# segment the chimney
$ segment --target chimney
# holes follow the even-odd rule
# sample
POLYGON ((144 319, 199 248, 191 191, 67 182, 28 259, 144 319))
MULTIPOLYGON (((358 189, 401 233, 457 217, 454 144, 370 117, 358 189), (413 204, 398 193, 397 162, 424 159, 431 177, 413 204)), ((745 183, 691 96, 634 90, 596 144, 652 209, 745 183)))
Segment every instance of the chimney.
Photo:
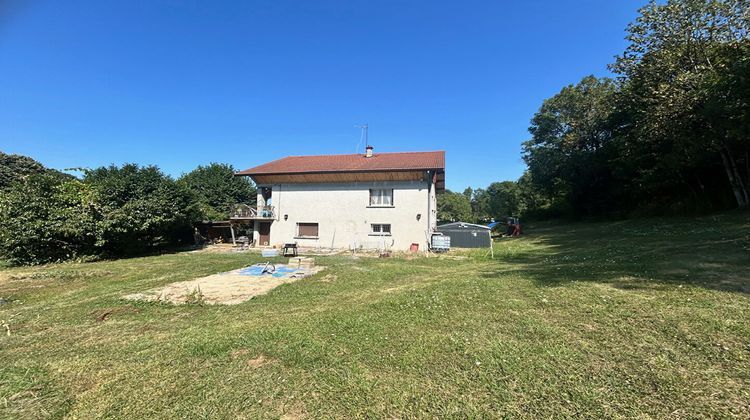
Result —
POLYGON ((368 145, 366 148, 366 153, 365 157, 367 158, 371 158, 373 155, 373 146, 368 145))

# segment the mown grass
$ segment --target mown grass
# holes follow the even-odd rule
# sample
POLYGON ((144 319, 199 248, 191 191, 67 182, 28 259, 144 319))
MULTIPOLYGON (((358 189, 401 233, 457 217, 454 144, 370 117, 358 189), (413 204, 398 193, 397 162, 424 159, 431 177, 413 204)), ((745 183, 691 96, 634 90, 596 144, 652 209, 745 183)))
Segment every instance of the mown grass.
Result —
POLYGON ((277 288, 269 294, 235 306, 173 305, 122 301, 120 296, 169 283, 236 268, 261 260, 257 255, 183 253, 118 261, 1 269, 0 283, 0 318, 12 334, 0 336, 0 417, 162 417, 185 418, 210 417, 570 417, 745 417, 750 410, 750 217, 739 213, 707 218, 586 224, 546 224, 527 227, 527 237, 497 242, 493 260, 484 251, 456 252, 438 258, 388 259, 329 257, 315 259, 330 268, 316 276, 277 288))

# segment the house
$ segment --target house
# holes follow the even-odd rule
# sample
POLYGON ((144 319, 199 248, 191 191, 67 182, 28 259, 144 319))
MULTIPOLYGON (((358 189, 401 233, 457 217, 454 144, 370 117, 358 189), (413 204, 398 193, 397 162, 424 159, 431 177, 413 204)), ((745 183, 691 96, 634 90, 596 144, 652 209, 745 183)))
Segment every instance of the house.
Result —
POLYGON ((295 242, 301 247, 408 250, 414 244, 418 244, 420 250, 426 250, 430 236, 436 226, 436 193, 445 189, 445 151, 388 153, 375 153, 369 145, 365 154, 306 156, 290 156, 238 172, 236 176, 250 176, 258 188, 257 207, 234 210, 231 219, 233 223, 243 223, 252 230, 252 241, 259 246, 276 246, 295 242))

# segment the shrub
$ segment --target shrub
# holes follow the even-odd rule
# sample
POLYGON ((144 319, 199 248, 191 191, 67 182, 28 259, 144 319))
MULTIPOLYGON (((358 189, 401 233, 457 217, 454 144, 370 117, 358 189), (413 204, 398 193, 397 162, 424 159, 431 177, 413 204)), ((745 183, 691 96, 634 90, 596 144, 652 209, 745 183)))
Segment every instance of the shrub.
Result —
POLYGON ((29 175, 25 180, 12 183, 0 196, 0 252, 6 260, 12 264, 38 264, 70 259, 96 253, 97 231, 96 221, 95 194, 89 186, 77 180, 64 180, 57 176, 48 174, 29 175))
POLYGON ((104 255, 116 257, 132 255, 192 241, 192 224, 199 216, 194 197, 186 187, 177 183, 154 166, 140 167, 135 164, 126 164, 121 167, 111 166, 87 171, 84 180, 96 192, 98 199, 97 207, 101 216, 99 221, 97 246, 104 255))
POLYGON ((10 264, 38 264, 91 256, 123 257, 192 242, 192 224, 199 216, 193 195, 185 186, 179 184, 156 168, 128 164, 121 167, 111 166, 88 171, 83 180, 62 178, 49 173, 33 174, 13 182, 0 196, 0 253, 10 264))
POLYGON ((52 169, 46 168, 40 163, 33 159, 22 155, 8 154, 0 152, 0 190, 10 187, 14 183, 33 175, 37 175, 46 174, 62 180, 71 180, 75 178, 72 176, 52 169))

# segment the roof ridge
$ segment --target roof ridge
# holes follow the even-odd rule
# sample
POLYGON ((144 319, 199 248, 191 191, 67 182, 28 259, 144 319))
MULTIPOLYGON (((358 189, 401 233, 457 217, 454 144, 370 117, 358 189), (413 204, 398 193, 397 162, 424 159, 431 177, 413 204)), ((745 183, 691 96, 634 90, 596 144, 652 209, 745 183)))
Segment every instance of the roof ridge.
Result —
MULTIPOLYGON (((364 156, 364 153, 350 153, 348 154, 328 154, 306 155, 289 155, 276 159, 277 160, 294 157, 322 157, 345 156, 364 156)), ((413 151, 391 152, 374 152, 373 155, 381 155, 386 154, 390 155, 397 154, 402 154, 425 153, 437 153, 441 152, 445 153, 445 150, 432 150, 426 151, 413 151)))
POLYGON ((442 150, 425 152, 390 152, 378 153, 374 155, 375 159, 367 159, 364 154, 314 155, 296 155, 279 158, 251 168, 237 172, 246 175, 254 173, 277 173, 318 172, 329 171, 333 172, 370 171, 384 171, 388 170, 411 169, 424 170, 432 168, 444 168, 446 151, 442 150))

